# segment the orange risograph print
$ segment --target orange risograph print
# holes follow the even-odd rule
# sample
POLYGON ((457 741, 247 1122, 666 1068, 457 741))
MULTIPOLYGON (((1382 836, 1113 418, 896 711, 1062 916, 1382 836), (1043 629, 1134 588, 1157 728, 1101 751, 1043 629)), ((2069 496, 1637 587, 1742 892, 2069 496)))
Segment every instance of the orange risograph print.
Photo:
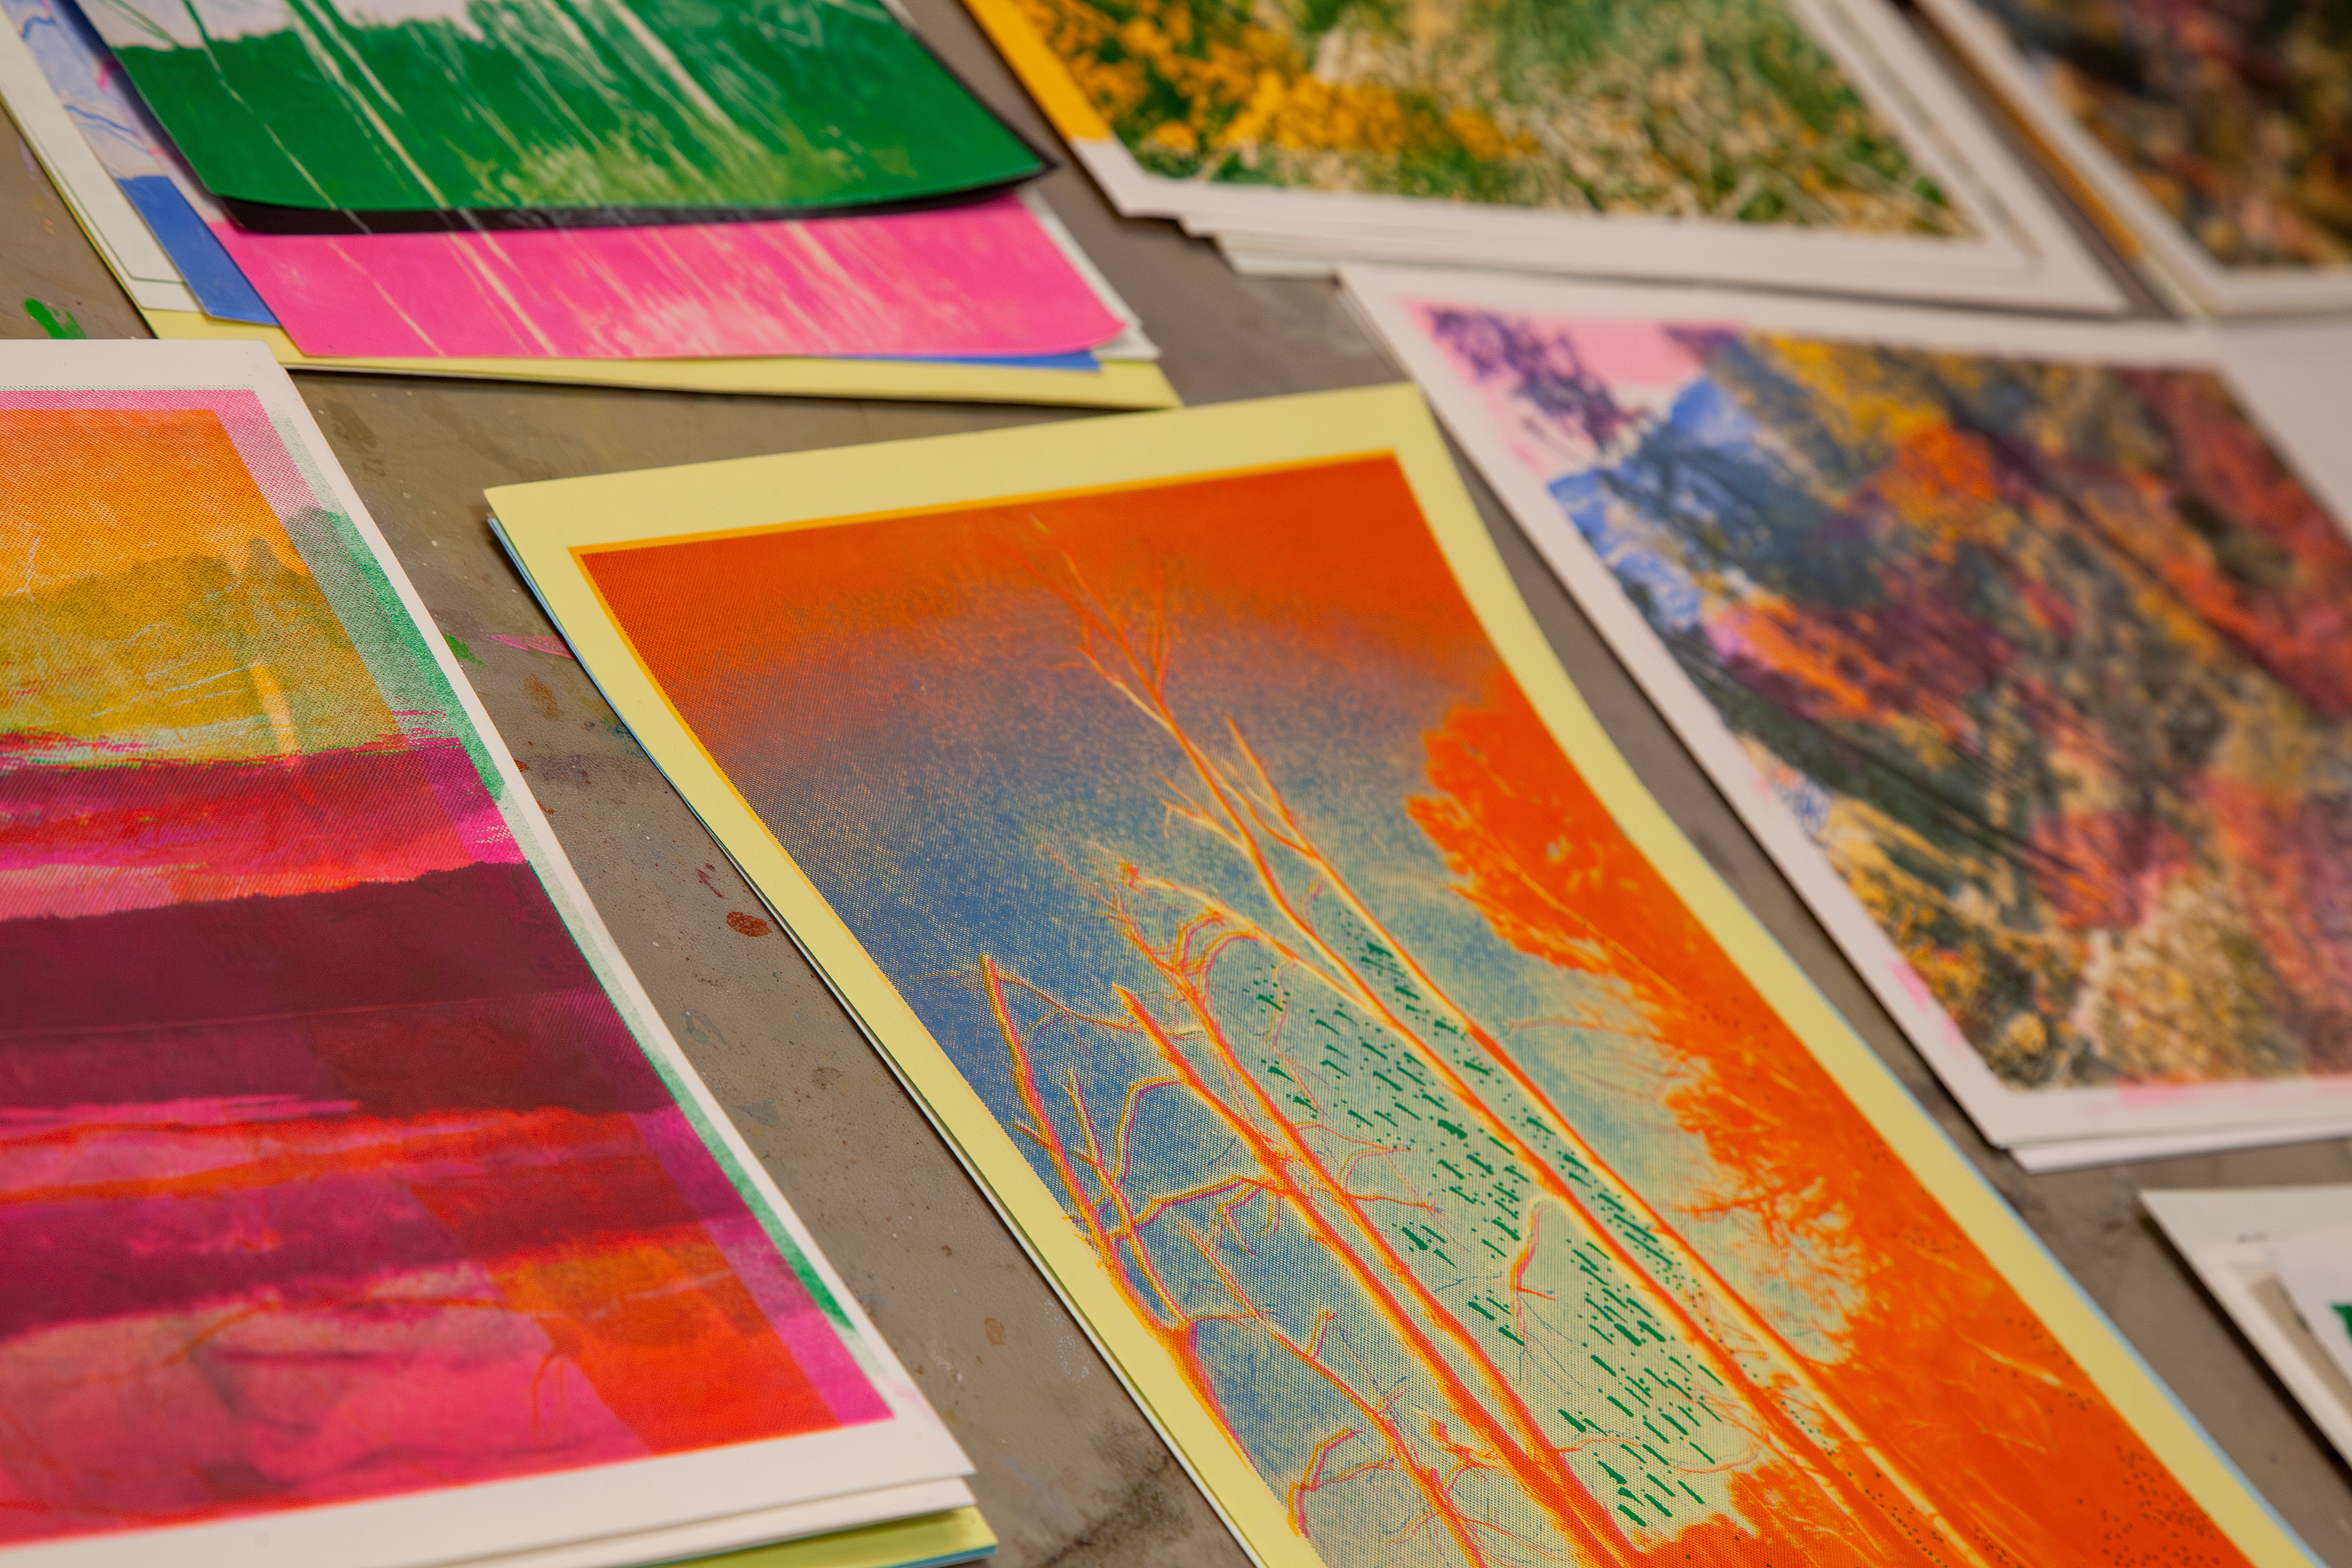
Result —
POLYGON ((849 522, 582 550, 583 568, 677 716, 903 995, 1053 1194, 1133 1316, 1332 1568, 1528 1564, 2011 1568, 2245 1562, 1626 837, 1515 682, 1455 582, 1395 459, 1381 455, 849 522))

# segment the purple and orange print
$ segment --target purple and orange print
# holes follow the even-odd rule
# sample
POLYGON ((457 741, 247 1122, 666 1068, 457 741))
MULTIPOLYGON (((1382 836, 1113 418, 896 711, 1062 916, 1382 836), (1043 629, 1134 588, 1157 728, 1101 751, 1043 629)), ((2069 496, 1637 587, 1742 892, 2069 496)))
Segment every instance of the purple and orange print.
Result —
POLYGON ((2213 372, 2206 369, 2026 359, 1830 340, 1721 326, 1427 305, 1412 306, 1417 324, 1528 474, 1539 481, 1844 883, 2005 1089, 2026 1092, 2210 1085, 2352 1073, 2352 541, 2213 372))
POLYGON ((713 1155, 604 988, 503 817, 478 739, 355 532, 320 503, 250 392, 15 393, 0 414, 0 1544, 371 1498, 820 1431, 889 1415, 820 1299, 713 1155))

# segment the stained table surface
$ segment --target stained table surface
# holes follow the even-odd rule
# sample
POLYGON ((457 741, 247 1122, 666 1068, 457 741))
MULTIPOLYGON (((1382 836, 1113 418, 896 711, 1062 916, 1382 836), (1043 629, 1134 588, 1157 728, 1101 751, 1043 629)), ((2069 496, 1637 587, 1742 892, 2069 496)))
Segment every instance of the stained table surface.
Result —
MULTIPOLYGON (((978 1467, 972 1488, 1002 1542, 1003 1568, 1241 1565, 1246 1558, 928 1122, 795 948, 779 933, 744 934, 760 904, 572 660, 499 642, 551 631, 488 532, 484 488, 522 481, 1091 416, 1034 408, 721 397, 306 373, 295 382, 438 624, 479 658, 465 667, 622 948, 688 1053, 978 1467)), ((1748 832, 1483 487, 1471 478, 1484 517, 1539 623, 1617 743, 1695 842, 2023 1217, 2259 1490, 2331 1566, 2352 1568, 2352 1476, 2155 1231, 2136 1200, 2141 1187, 2352 1182, 2352 1143, 2339 1141, 2032 1177, 1980 1140, 1748 832)), ((1066 166, 1045 179, 1044 193, 1164 347, 1163 370, 1190 403, 1391 382, 1400 375, 1324 282, 1238 278, 1212 249, 1161 223, 1118 220, 1081 173, 1066 166)), ((0 123, 0 338, 41 336, 23 301, 68 312, 91 337, 144 336, 144 329, 6 120, 0 123)), ((1042 146, 1056 143, 955 0, 915 0, 917 18, 950 65, 1042 146)))

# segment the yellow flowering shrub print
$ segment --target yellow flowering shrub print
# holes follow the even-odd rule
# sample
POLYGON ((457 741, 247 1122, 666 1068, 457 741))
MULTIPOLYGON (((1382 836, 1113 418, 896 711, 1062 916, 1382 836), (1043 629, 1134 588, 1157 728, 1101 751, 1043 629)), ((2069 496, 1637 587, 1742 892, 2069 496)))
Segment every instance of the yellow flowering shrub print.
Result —
POLYGON ((1712 218, 1879 233, 1966 235, 1970 225, 1780 0, 1017 0, 1125 146, 1153 173, 1223 183, 1432 197, 1559 210, 1712 218))

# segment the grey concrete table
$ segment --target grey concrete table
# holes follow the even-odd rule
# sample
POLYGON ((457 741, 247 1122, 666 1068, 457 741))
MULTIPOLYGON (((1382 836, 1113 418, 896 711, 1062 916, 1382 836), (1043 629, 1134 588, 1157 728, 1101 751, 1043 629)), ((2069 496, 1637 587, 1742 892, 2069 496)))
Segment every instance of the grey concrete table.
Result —
MULTIPOLYGON (((716 846, 571 661, 493 642, 551 631, 486 528, 485 486, 529 480, 1080 417, 1064 411, 941 404, 756 399, 307 374, 296 382, 441 628, 480 655, 468 673, 623 949, 706 1079, 979 1468, 972 1487, 1003 1543, 1003 1568, 1128 1564, 1235 1568, 1246 1559, 919 1110, 784 936, 742 935, 726 917, 759 907, 716 846)), ((1489 528, 1552 644, 1639 773, 1705 853, 2011 1201, 2260 1490, 2333 1568, 2352 1568, 2352 1477, 2140 1215, 2139 1187, 2352 1181, 2352 1146, 2339 1142, 2031 1178, 1983 1143, 1486 492, 1471 480, 1489 528)), ((1121 222, 1080 173, 1066 168, 1044 182, 1046 196, 1166 349, 1165 371, 1188 402, 1202 402, 1393 381, 1399 373, 1353 324, 1327 283, 1239 279, 1212 250, 1163 224, 1121 222)), ((143 328, 5 119, 0 123, 0 336, 40 336, 23 301, 68 312, 91 337, 143 335, 143 328)), ((926 33, 983 97, 1045 146, 1052 136, 954 0, 915 0, 926 33)))

